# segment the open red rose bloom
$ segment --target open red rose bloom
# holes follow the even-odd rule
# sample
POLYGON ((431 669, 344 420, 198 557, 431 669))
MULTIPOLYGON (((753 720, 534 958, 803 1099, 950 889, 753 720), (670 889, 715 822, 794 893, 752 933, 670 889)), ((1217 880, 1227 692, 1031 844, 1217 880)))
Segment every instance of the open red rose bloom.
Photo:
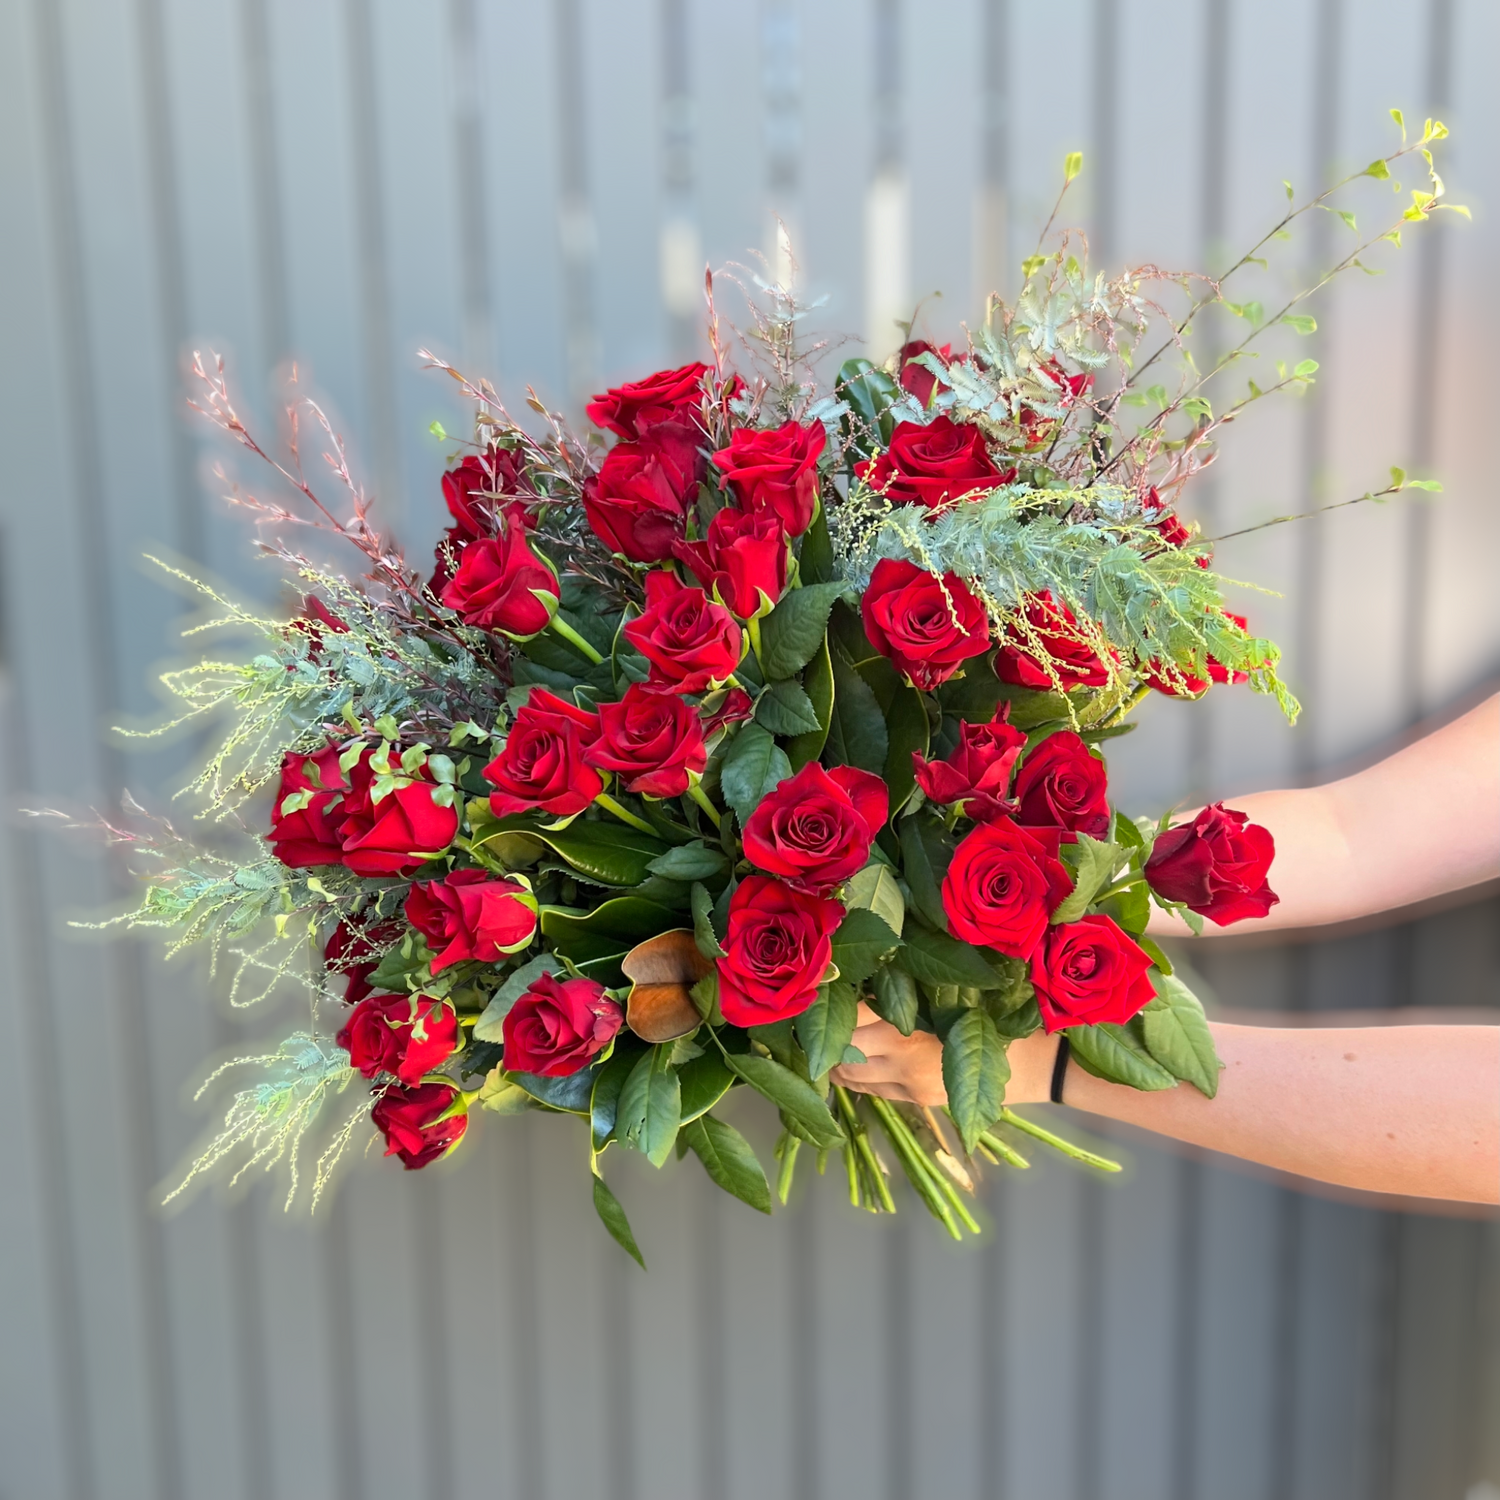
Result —
MULTIPOLYGON (((323 954, 327 975, 312 1027, 283 1044, 280 1100, 369 1086, 372 1123, 407 1169, 453 1153, 480 1113, 572 1115, 602 1221, 633 1255, 639 1250, 600 1167, 613 1144, 662 1165, 687 1148, 727 1190, 769 1213, 773 1196, 751 1144, 717 1111, 731 1091, 762 1095, 781 1120, 779 1191, 784 1202, 802 1147, 844 1160, 855 1204, 892 1207, 882 1160, 899 1162, 918 1197, 954 1236, 978 1227, 960 1180, 1013 1155, 1028 1126, 1003 1106, 1008 1043, 1040 1029, 1064 1033, 1084 1067, 1138 1087, 1217 1086, 1201 1010, 1146 931, 1153 909, 1224 924, 1270 910, 1271 837, 1219 803, 1171 827, 1125 817, 1113 804, 1104 752, 1151 689, 1183 699, 1238 682, 1276 693, 1275 650, 1226 609, 1204 545, 1181 516, 1182 452, 1118 437, 1106 472, 1092 369, 1034 351, 1018 323, 962 349, 913 340, 885 370, 851 359, 829 398, 721 364, 690 363, 600 393, 581 437, 553 417, 539 438, 475 384, 480 421, 435 483, 451 520, 426 577, 363 517, 345 533, 365 552, 366 577, 353 585, 286 554, 314 588, 256 661, 251 734, 213 777, 267 790, 259 858, 207 890, 208 927, 238 934, 264 921, 275 943, 323 954), (944 1045, 945 1118, 837 1086, 862 1003, 901 1029, 934 1032, 944 1045)), ((1095 335, 1081 311, 1055 348, 1095 335)))

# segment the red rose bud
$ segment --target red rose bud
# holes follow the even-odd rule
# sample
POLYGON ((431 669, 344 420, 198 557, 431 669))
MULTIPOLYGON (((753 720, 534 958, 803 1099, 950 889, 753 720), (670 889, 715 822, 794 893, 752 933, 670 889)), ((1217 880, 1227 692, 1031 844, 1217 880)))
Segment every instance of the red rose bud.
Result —
POLYGON ((341 862, 344 844, 338 828, 343 814, 336 805, 348 786, 338 764, 339 748, 332 745, 312 755, 288 753, 283 756, 280 783, 271 816, 271 830, 267 838, 277 858, 290 867, 302 868, 341 862))
POLYGON ((529 889, 516 881, 492 878, 480 869, 458 869, 441 881, 416 883, 409 893, 404 907, 407 920, 426 939, 434 954, 430 969, 434 976, 454 963, 470 959, 492 963, 527 946, 538 928, 537 904, 529 889))
POLYGON ((355 1005, 373 991, 368 978, 378 966, 382 953, 403 937, 405 926, 399 920, 391 919, 368 928, 358 928, 342 920, 330 936, 324 951, 325 970, 332 974, 343 974, 348 978, 343 999, 346 1004, 355 1005))
POLYGON ((1056 691, 1059 683, 1064 691, 1079 686, 1099 687, 1108 683, 1109 671, 1077 626, 1076 618, 1067 606, 1056 604, 1049 591, 1042 591, 1029 598, 1023 615, 1031 629, 1031 635, 1014 624, 1007 627, 1006 640, 996 658, 996 673, 1002 682, 1042 691, 1056 691), (1056 681, 1036 653, 1039 649, 1050 662, 1056 681))
POLYGON ((899 370, 899 382, 903 389, 914 396, 924 407, 928 405, 935 389, 949 389, 927 366, 915 362, 920 355, 933 354, 946 364, 952 362, 951 344, 936 346, 929 342, 918 340, 903 345, 897 354, 897 366, 899 370))
POLYGON ((720 1008, 726 1023, 739 1026, 765 1025, 795 1016, 810 1007, 831 961, 831 938, 846 913, 842 903, 797 891, 781 881, 753 874, 739 883, 730 902, 723 956, 717 960, 720 1008))
POLYGON ((444 499, 455 523, 450 534, 469 540, 490 536, 495 529, 495 517, 516 517, 523 525, 530 526, 534 519, 530 506, 537 497, 519 454, 512 450, 494 447, 478 455, 467 455, 456 468, 444 474, 441 482, 444 499))
POLYGON ((919 752, 913 752, 913 765, 917 782, 929 801, 945 805, 959 804, 970 817, 993 817, 1002 813, 1008 795, 1011 775, 1028 736, 1005 720, 1010 708, 1007 703, 989 724, 960 723, 960 745, 943 761, 929 761, 919 752))
POLYGON ((906 560, 882 559, 875 567, 861 603, 865 632, 875 649, 890 660, 915 687, 928 692, 954 675, 964 660, 983 653, 989 646, 989 626, 985 609, 959 577, 949 572, 942 579, 906 560))
POLYGON ((597 981, 586 978, 561 979, 547 973, 532 981, 503 1019, 504 1069, 553 1077, 569 1076, 583 1070, 613 1040, 623 1023, 624 1011, 597 981))
POLYGON ((662 570, 646 575, 646 609, 640 617, 623 625, 624 636, 650 662, 650 681, 658 690, 694 694, 723 683, 736 669, 743 653, 744 633, 726 608, 713 603, 700 588, 684 586, 676 577, 662 570))
POLYGON ((1018 820, 1022 825, 1055 828, 1103 839, 1108 832, 1111 814, 1107 800, 1107 775, 1103 762, 1091 754, 1085 742, 1072 731, 1058 731, 1040 742, 1025 758, 1015 779, 1015 795, 1019 805, 1018 820))
POLYGON ((694 435, 686 427, 673 426, 654 429, 646 440, 619 443, 607 456, 598 473, 585 482, 582 503, 591 529, 614 551, 635 562, 658 562, 672 557, 674 544, 682 537, 687 515, 695 496, 701 467, 694 435))
POLYGON ((896 424, 889 448, 874 459, 856 465, 855 472, 868 486, 898 504, 913 504, 935 510, 991 490, 1014 479, 1015 468, 999 470, 990 459, 983 432, 976 426, 956 423, 941 414, 927 424, 904 422, 896 424))
POLYGON ((610 430, 627 439, 638 438, 662 423, 679 423, 699 415, 703 399, 702 379, 709 369, 705 364, 695 362, 676 369, 658 372, 642 380, 611 389, 593 399, 586 408, 589 418, 599 426, 610 430))
POLYGON ((545 690, 534 687, 498 755, 484 769, 483 775, 498 789, 490 796, 490 808, 498 816, 537 809, 556 816, 570 816, 582 812, 603 789, 603 777, 585 761, 585 752, 601 732, 598 714, 580 709, 545 690))
POLYGON ((556 610, 560 593, 556 573, 528 545, 524 527, 514 516, 510 516, 503 537, 477 539, 463 549, 455 576, 442 591, 441 602, 459 613, 466 624, 500 633, 514 640, 527 640, 546 629, 556 610))
POLYGON ((730 446, 713 454, 713 463, 722 473, 742 508, 758 514, 775 514, 791 537, 805 533, 814 516, 819 489, 818 462, 826 444, 826 432, 820 422, 805 426, 791 420, 775 430, 740 428, 733 431, 730 446))
POLYGON ((459 1034, 456 1012, 443 1000, 423 995, 374 994, 361 1001, 335 1039, 350 1053, 351 1065, 369 1079, 383 1072, 396 1076, 404 1085, 413 1086, 448 1059, 458 1046, 459 1034))
POLYGON ((1264 827, 1249 823, 1247 815, 1218 803, 1204 808, 1191 823, 1171 828, 1157 838, 1144 868, 1148 883, 1164 900, 1182 902, 1191 910, 1221 926, 1249 918, 1265 916, 1279 900, 1265 879, 1275 853, 1273 835, 1264 827))
POLYGON ((652 692, 639 683, 630 684, 621 702, 599 706, 600 736, 585 752, 587 763, 601 771, 617 774, 626 791, 659 798, 680 796, 689 790, 690 773, 702 773, 707 763, 707 751, 697 714, 681 698, 652 692))
POLYGON ((978 826, 960 842, 944 880, 941 894, 951 933, 963 941, 992 948, 1011 957, 1029 959, 1046 932, 1051 914, 1072 890, 1072 881, 1065 867, 1046 849, 1044 842, 1009 819, 978 826))
POLYGON ((1151 486, 1142 499, 1142 507, 1148 520, 1162 540, 1171 546, 1181 546, 1192 540, 1190 531, 1173 512, 1167 510, 1156 488, 1151 486))
POLYGON ((754 702, 744 690, 735 687, 725 695, 722 702, 705 717, 703 725, 705 735, 712 735, 730 724, 744 721, 754 717, 754 702))
POLYGON ((788 547, 782 523, 776 514, 753 514, 726 508, 713 517, 705 542, 676 542, 674 552, 696 577, 702 586, 742 620, 768 613, 786 588, 788 571, 788 547))
POLYGON ((812 761, 794 776, 781 782, 753 811, 743 830, 743 854, 761 871, 779 877, 794 889, 826 894, 866 866, 872 842, 886 820, 889 807, 889 790, 879 777, 847 765, 828 771, 812 761))
POLYGON ((446 849, 458 833, 459 816, 455 806, 441 806, 432 799, 437 789, 425 764, 410 774, 407 785, 394 787, 377 801, 374 795, 376 772, 371 764, 372 751, 366 751, 350 770, 350 790, 344 800, 340 832, 343 840, 342 863, 356 874, 368 877, 408 874, 446 849))
POLYGON ((460 1090, 453 1083, 433 1082, 410 1088, 388 1087, 372 1108, 371 1119, 387 1141, 386 1155, 397 1155, 408 1170, 421 1168, 451 1151, 467 1130, 468 1118, 466 1109, 441 1119, 460 1097, 460 1090))
POLYGON ((1147 972, 1154 962, 1111 918, 1103 915, 1087 915, 1074 922, 1049 927, 1031 962, 1030 976, 1047 1033, 1079 1024, 1125 1023, 1149 1003, 1156 993, 1147 972))

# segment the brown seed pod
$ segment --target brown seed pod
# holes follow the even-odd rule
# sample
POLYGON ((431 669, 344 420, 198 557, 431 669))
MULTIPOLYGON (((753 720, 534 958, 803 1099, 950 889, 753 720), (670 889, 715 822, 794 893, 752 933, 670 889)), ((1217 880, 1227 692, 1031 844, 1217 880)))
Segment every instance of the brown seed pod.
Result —
POLYGON ((669 1041, 694 1032, 703 1020, 689 993, 691 987, 711 971, 714 965, 700 953, 692 930, 678 929, 659 934, 634 947, 621 961, 621 968, 633 984, 626 1006, 627 1025, 639 1038, 652 1043, 669 1041))

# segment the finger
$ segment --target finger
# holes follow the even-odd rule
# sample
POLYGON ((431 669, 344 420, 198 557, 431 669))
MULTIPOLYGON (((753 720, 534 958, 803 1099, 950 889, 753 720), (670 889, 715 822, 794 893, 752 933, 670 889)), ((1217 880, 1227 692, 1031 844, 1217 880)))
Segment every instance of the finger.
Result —
POLYGON ((860 1093, 871 1094, 901 1102, 913 1102, 905 1084, 895 1079, 875 1073, 864 1065, 842 1065, 832 1070, 833 1082, 860 1093))
POLYGON ((862 1027, 875 1023, 881 1019, 867 1002, 860 1000, 857 1006, 857 1026, 862 1027))

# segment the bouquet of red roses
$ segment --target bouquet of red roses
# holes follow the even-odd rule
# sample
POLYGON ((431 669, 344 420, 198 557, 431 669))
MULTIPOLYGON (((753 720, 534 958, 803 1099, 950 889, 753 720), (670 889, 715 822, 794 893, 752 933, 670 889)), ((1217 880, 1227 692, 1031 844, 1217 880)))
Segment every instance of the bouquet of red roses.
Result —
MULTIPOLYGON (((1217 421, 1191 365, 1151 418, 1128 424, 1155 273, 1091 278, 1064 242, 958 351, 910 341, 886 367, 850 359, 822 392, 794 344, 799 310, 768 287, 737 372, 711 316, 712 361, 661 372, 596 397, 584 439, 532 396, 533 426, 511 419, 490 387, 453 374, 476 406, 476 429, 441 480, 451 522, 427 576, 376 530, 330 429, 332 467, 349 488, 353 516, 339 520, 292 464, 279 467, 314 514, 248 501, 285 526, 310 519, 360 548, 368 570, 353 583, 278 545, 306 597, 290 622, 228 614, 266 639, 248 664, 203 663, 167 679, 195 713, 233 712, 230 736, 196 784, 217 809, 274 788, 257 858, 200 853, 168 832, 135 842, 162 860, 136 919, 237 948, 242 974, 295 983, 310 944, 315 1025, 282 1042, 194 1167, 291 1163, 323 1103, 361 1083, 319 1160, 315 1193, 366 1116, 408 1169, 454 1152, 478 1115, 539 1111, 575 1119, 601 1219, 627 1251, 640 1253, 600 1166, 612 1144, 662 1164, 691 1150, 717 1185, 767 1213, 774 1193, 753 1146, 715 1110, 734 1089, 760 1094, 780 1118, 775 1194, 785 1203, 802 1151, 842 1160, 852 1204, 892 1210, 891 1163, 953 1236, 978 1227, 968 1205, 978 1161, 1023 1163, 1025 1136, 1102 1164, 1005 1107, 1008 1043, 1040 1028, 1064 1034, 1085 1069, 1137 1088, 1216 1087, 1219 1066, 1199 1004, 1145 930, 1152 904, 1222 924, 1266 913, 1271 837, 1220 804, 1183 823, 1132 819, 1111 806, 1103 746, 1151 691, 1186 698, 1238 681, 1296 707, 1276 677, 1277 651, 1225 608, 1208 547, 1178 516, 1175 495, 1207 455, 1217 421), (847 1060, 861 1000, 905 1033, 925 1028, 942 1039, 947 1115, 852 1094, 829 1078, 847 1060)), ((201 366, 207 414, 258 454, 217 370, 201 366)), ((1308 361, 1280 382, 1298 389, 1313 377, 1308 361)))

